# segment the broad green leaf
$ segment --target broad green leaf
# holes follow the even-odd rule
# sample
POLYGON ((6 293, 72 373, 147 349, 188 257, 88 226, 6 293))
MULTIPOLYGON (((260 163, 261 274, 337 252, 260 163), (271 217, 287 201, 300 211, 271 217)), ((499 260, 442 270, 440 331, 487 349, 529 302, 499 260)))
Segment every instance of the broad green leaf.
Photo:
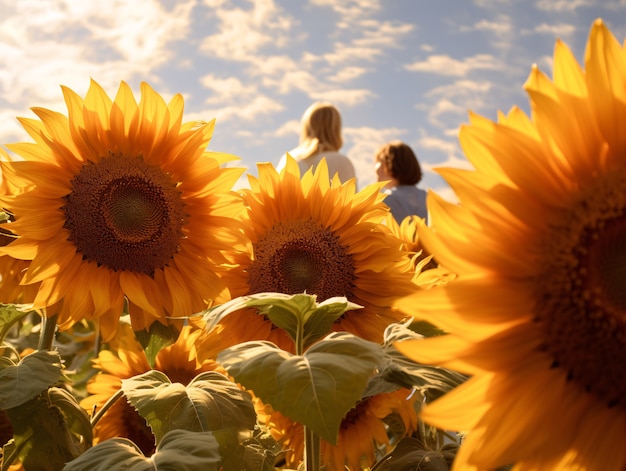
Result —
POLYGON ((256 421, 256 416, 250 395, 224 376, 216 372, 201 373, 186 386, 179 383, 173 383, 161 372, 153 370, 138 376, 122 380, 122 389, 128 401, 149 424, 158 444, 167 432, 176 429, 182 429, 201 432, 229 429, 239 430, 252 429, 256 421))
POLYGON ((268 342, 247 342, 222 351, 218 356, 218 360, 236 380, 251 390, 265 402, 288 417, 308 427, 330 443, 336 443, 339 427, 344 416, 360 399, 370 377, 381 359, 380 346, 345 332, 331 334, 311 347, 302 355, 293 355, 268 342))
POLYGON ((17 322, 33 312, 28 305, 12 304, 0 304, 0 342, 2 342, 6 336, 8 332, 15 324, 17 322))
POLYGON ((259 314, 266 315, 271 322, 276 326, 286 331, 295 342, 303 330, 305 314, 314 310, 316 306, 315 296, 303 294, 288 295, 279 293, 262 293, 261 296, 254 297, 246 303, 246 307, 253 307, 257 309, 259 314))
POLYGON ((11 409, 27 402, 57 382, 63 377, 60 356, 56 351, 37 351, 26 356, 16 365, 0 364, 0 405, 0 409, 11 409))
POLYGON ((0 461, 1 465, 0 466, 0 471, 8 471, 10 466, 11 466, 17 457, 17 451, 15 441, 12 437, 2 448, 2 458, 0 461))
POLYGON ((382 350, 384 355, 378 369, 378 373, 371 379, 365 394, 369 396, 393 391, 401 387, 410 388, 416 387, 429 403, 467 380, 467 376, 455 371, 435 366, 419 364, 401 353, 394 346, 397 342, 424 339, 422 335, 416 333, 406 324, 392 324, 386 328, 382 350))
POLYGON ((280 389, 278 381, 277 372, 280 366, 291 359, 293 355, 279 348, 273 343, 266 341, 249 341, 225 349, 218 354, 217 360, 236 380, 247 388, 254 390, 255 395, 259 397, 265 402, 270 403, 269 399, 278 396, 280 389))
POLYGON ((304 313, 304 348, 307 348, 318 340, 326 336, 331 330, 334 322, 338 320, 347 311, 362 308, 360 305, 350 302, 344 297, 332 297, 316 305, 314 309, 304 313))
POLYGON ((65 389, 52 387, 48 391, 48 395, 51 406, 56 407, 62 412, 69 430, 79 436, 82 436, 85 447, 90 447, 92 443, 93 433, 91 422, 89 417, 85 411, 79 404, 74 396, 65 389))
POLYGON ((315 295, 310 295, 305 293, 292 295, 268 292, 240 297, 204 312, 205 328, 209 330, 219 323, 226 316, 234 312, 247 307, 256 309, 259 315, 264 315, 276 326, 284 330, 299 346, 302 342, 302 349, 306 348, 329 333, 332 329, 332 324, 348 310, 361 308, 361 306, 350 302, 344 297, 336 297, 330 298, 318 304, 315 295))
POLYGON ((222 457, 222 469, 227 470, 266 471, 275 471, 275 466, 276 457, 282 450, 282 448, 269 432, 263 432, 256 426, 252 436, 242 441, 240 434, 221 431, 217 432, 213 432, 220 446, 219 450, 222 457))
POLYGON ((27 470, 48 470, 52 471, 62 469, 64 463, 73 459, 82 453, 84 449, 79 437, 72 434, 61 410, 50 402, 47 390, 34 398, 6 411, 13 428, 16 448, 18 456, 27 470))
POLYGON ((371 471, 449 471, 450 468, 446 459, 441 452, 430 450, 425 447, 420 440, 412 438, 403 438, 393 450, 376 464, 371 471))
POLYGON ((136 471, 217 471, 221 469, 220 465, 221 459, 218 450, 218 443, 210 432, 193 432, 179 429, 168 432, 157 447, 155 454, 150 457, 145 457, 133 442, 124 438, 115 438, 104 441, 88 450, 75 460, 66 464, 63 471, 108 471, 113 470, 136 471))
POLYGON ((156 357, 158 353, 161 349, 174 343, 178 337, 179 333, 175 326, 166 326, 159 322, 153 322, 150 326, 148 330, 143 330, 135 331, 135 336, 142 346, 149 364, 153 368, 155 367, 156 357))

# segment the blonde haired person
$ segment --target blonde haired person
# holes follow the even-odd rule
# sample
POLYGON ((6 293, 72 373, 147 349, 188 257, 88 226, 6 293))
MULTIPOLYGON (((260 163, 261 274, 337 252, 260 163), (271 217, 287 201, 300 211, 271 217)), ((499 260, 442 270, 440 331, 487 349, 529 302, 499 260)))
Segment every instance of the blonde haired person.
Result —
MULTIPOLYGON (((337 108, 328 102, 315 102, 306 110, 301 119, 301 132, 298 146, 288 153, 298 162, 302 174, 312 167, 315 168, 324 157, 327 163, 330 177, 338 174, 340 180, 344 182, 355 177, 355 169, 350 159, 339 151, 343 144, 341 115, 337 108)), ((283 155, 277 167, 280 172, 286 164, 286 155, 283 155)))
POLYGON ((390 208, 392 214, 398 223, 408 216, 416 215, 428 222, 428 216, 426 204, 426 191, 415 186, 422 180, 422 171, 416 155, 410 147, 402 141, 394 140, 382 146, 377 152, 375 158, 375 169, 378 182, 388 181, 383 190, 387 196, 384 201, 390 208))

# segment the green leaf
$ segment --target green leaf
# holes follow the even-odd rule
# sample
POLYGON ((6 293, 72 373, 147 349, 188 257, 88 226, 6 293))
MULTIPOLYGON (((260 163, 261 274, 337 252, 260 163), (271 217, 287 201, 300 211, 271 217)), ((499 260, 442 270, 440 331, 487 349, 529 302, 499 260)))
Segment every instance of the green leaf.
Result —
POLYGON ((424 339, 422 335, 416 333, 406 324, 391 324, 385 331, 382 349, 384 355, 378 369, 378 373, 372 377, 365 393, 368 396, 394 391, 401 387, 410 389, 416 387, 429 403, 467 380, 467 376, 452 370, 435 366, 420 364, 402 354, 394 347, 394 343, 409 340, 424 339))
POLYGON ((67 471, 108 471, 113 470, 136 471, 219 471, 221 459, 218 450, 218 444, 211 432, 194 432, 183 430, 172 430, 165 435, 156 450, 155 454, 148 458, 144 456, 136 445, 128 439, 120 438, 110 439, 100 443, 88 450, 75 460, 68 463, 62 470, 67 471))
POLYGON ((186 386, 179 383, 171 383, 168 377, 160 371, 151 371, 122 381, 122 389, 128 401, 149 424, 158 444, 167 432, 178 429, 202 432, 226 429, 242 430, 255 428, 256 416, 250 395, 224 376, 216 372, 201 373, 186 386))
POLYGON ((11 328, 22 319, 33 312, 28 305, 12 304, 0 304, 0 342, 2 342, 11 328))
POLYGON ((271 322, 276 326, 286 331, 295 342, 298 338, 298 334, 303 328, 305 314, 314 310, 316 306, 315 296, 303 294, 288 295, 280 293, 262 293, 258 295, 249 296, 251 298, 246 304, 247 307, 254 307, 258 309, 259 314, 266 315, 271 322))
POLYGON ((2 458, 0 461, 1 465, 0 466, 0 471, 8 471, 10 467, 17 457, 17 449, 15 444, 15 440, 12 438, 3 446, 2 451, 2 458))
POLYGON ((293 355, 280 349, 269 342, 248 342, 223 350, 218 356, 218 360, 238 382, 250 389, 265 402, 288 417, 307 426, 321 437, 331 443, 336 443, 341 421, 345 415, 360 399, 370 377, 381 359, 380 345, 366 341, 346 332, 332 333, 314 345, 302 355, 293 355))
POLYGON ((0 405, 0 409, 11 409, 27 402, 35 397, 50 386, 56 383, 63 377, 60 355, 54 351, 37 351, 26 356, 16 365, 0 364, 0 405))
POLYGON ((334 297, 325 300, 321 303, 317 304, 315 309, 304 312, 304 348, 306 349, 315 342, 328 334, 331 330, 334 322, 340 318, 347 311, 362 308, 360 305, 350 302, 344 297, 334 297))
POLYGON ((153 368, 155 367, 156 357, 158 353, 161 349, 174 343, 178 339, 179 332, 175 326, 166 326, 159 322, 153 322, 150 326, 148 330, 143 330, 135 331, 135 336, 142 346, 149 364, 153 368))
POLYGON ((51 403, 47 391, 40 394, 34 398, 6 411, 14 431, 14 438, 18 456, 27 470, 34 470, 55 471, 62 468, 64 463, 73 459, 83 452, 84 447, 79 437, 71 433, 61 409, 51 403))
POLYGON ((233 432, 213 432, 220 446, 220 454, 223 459, 221 464, 223 470, 267 471, 275 471, 275 466, 276 456, 282 452, 282 448, 269 432, 263 432, 256 426, 253 435, 241 442, 241 437, 237 434, 233 432))
POLYGON ((80 405, 72 394, 65 389, 52 387, 48 391, 48 395, 51 407, 57 407, 62 413, 69 430, 78 436, 82 437, 85 448, 90 447, 92 443, 93 433, 91 422, 89 417, 85 411, 80 405))
POLYGON ((403 438, 394 449, 372 468, 372 471, 449 471, 448 463, 441 452, 426 449, 420 440, 412 438, 403 438))

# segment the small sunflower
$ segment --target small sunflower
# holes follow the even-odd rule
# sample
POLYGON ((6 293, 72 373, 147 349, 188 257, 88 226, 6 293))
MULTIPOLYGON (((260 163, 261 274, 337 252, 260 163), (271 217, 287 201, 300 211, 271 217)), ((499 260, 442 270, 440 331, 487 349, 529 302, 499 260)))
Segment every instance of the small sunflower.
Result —
POLYGON ((96 82, 92 81, 84 100, 68 88, 63 88, 69 116, 40 108, 32 108, 40 120, 22 118, 20 122, 35 142, 7 146, 25 160, 3 163, 9 186, 22 189, 16 195, 2 197, 3 206, 19 217, 10 227, 20 237, 0 252, 31 262, 22 282, 26 284, 40 283, 33 307, 39 310, 60 302, 58 322, 63 330, 80 319, 99 319, 105 339, 112 338, 126 297, 134 328, 141 329, 158 319, 164 323, 167 316, 182 317, 201 310, 224 289, 216 272, 222 262, 221 251, 237 244, 236 218, 241 206, 228 192, 243 170, 220 168, 231 156, 206 151, 213 129, 213 123, 196 122, 182 123, 183 99, 177 94, 168 104, 146 83, 141 84, 141 100, 137 103, 128 85, 122 82, 113 102, 96 82))
POLYGON ((515 108, 507 115, 500 114, 497 123, 472 114, 471 123, 460 130, 460 142, 476 171, 448 170, 440 171, 459 196, 459 206, 434 196, 429 203, 432 227, 419 235, 442 264, 459 276, 445 287, 423 291, 400 302, 397 306, 419 317, 430 316, 451 335, 421 341, 398 343, 399 350, 423 363, 439 364, 474 376, 466 383, 424 409, 424 420, 444 429, 468 431, 455 463, 455 469, 492 469, 513 463, 515 471, 544 470, 626 470, 626 375, 626 163, 626 47, 620 44, 600 19, 592 25, 582 69, 567 46, 558 40, 555 49, 553 81, 534 66, 525 87, 530 96, 532 118, 515 108))
MULTIPOLYGON (((269 164, 259 164, 259 178, 250 177, 251 189, 242 194, 247 210, 242 219, 242 229, 248 241, 246 251, 233 251, 231 255, 236 267, 224 274, 232 297, 267 292, 316 294, 318 303, 335 296, 343 296, 364 308, 349 311, 336 322, 335 329, 351 332, 367 340, 381 341, 384 329, 389 323, 400 320, 403 315, 389 307, 395 299, 412 292, 410 260, 400 241, 382 223, 388 213, 378 187, 373 185, 356 193, 354 180, 341 184, 338 179, 330 180, 325 162, 320 164, 314 172, 310 170, 301 178, 296 161, 288 157, 286 167, 279 173, 269 164)), ((236 343, 256 339, 267 339, 285 348, 285 336, 272 330, 271 322, 249 311, 243 311, 224 318, 223 324, 231 343, 236 343)))
MULTIPOLYGON (((329 471, 342 471, 348 469, 355 471, 371 467, 381 455, 387 453, 394 446, 390 442, 385 420, 395 414, 401 422, 404 429, 404 436, 410 436, 416 429, 418 420, 415 401, 419 394, 412 395, 410 390, 400 389, 390 393, 383 393, 365 398, 358 403, 347 413, 340 426, 337 445, 321 440, 320 447, 322 465, 329 471)), ((304 433, 303 426, 294 422, 267 406, 258 405, 259 420, 265 421, 275 439, 281 443, 286 451, 286 464, 295 468, 303 458, 304 446, 304 433)), ((397 440, 402 437, 393 437, 397 440)))
MULTIPOLYGON (((93 362, 99 373, 90 380, 87 390, 90 395, 81 401, 81 406, 89 412, 99 409, 121 388, 122 380, 147 372, 151 369, 145 354, 137 340, 130 325, 126 323, 120 323, 118 336, 111 342, 110 349, 102 350, 93 362)), ((202 331, 185 325, 181 331, 175 343, 160 350, 156 357, 154 368, 166 374, 171 381, 186 385, 199 374, 206 371, 223 371, 214 360, 202 357, 196 347, 199 338, 203 335, 202 331)), ((129 403, 122 398, 116 401, 113 405, 102 417, 94 429, 94 443, 115 437, 122 437, 130 439, 139 446, 143 453, 149 456, 155 451, 155 441, 151 431, 145 421, 129 403)))

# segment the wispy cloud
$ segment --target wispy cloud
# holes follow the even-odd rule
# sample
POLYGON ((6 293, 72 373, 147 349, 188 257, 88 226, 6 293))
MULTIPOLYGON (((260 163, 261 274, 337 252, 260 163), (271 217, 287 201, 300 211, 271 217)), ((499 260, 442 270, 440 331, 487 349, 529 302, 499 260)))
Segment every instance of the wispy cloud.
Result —
POLYGON ((557 12, 572 12, 582 7, 587 7, 594 6, 595 2, 592 0, 538 0, 535 5, 539 10, 557 12))
POLYGON ((476 70, 495 70, 503 68, 502 62, 490 54, 478 54, 458 60, 453 58, 448 55, 430 55, 426 60, 414 62, 405 66, 406 69, 413 72, 421 72, 432 73, 440 75, 464 77, 476 70))
POLYGON ((541 23, 535 27, 533 31, 540 34, 547 34, 559 38, 566 38, 571 36, 576 30, 576 26, 572 24, 561 23, 559 24, 553 24, 541 23))
POLYGON ((285 46, 290 40, 290 34, 294 20, 283 12, 281 8, 272 0, 251 0, 251 9, 233 8, 226 8, 225 4, 220 4, 220 8, 210 8, 217 21, 217 33, 206 36, 200 45, 200 50, 212 56, 235 61, 253 62, 258 52, 267 46, 278 47, 285 46))
MULTIPOLYGON (((141 80, 147 80, 154 84, 160 81, 155 71, 173 55, 172 43, 188 35, 191 12, 196 0, 179 1, 170 10, 157 0, 138 0, 131 3, 120 0, 109 1, 104 9, 101 3, 78 0, 42 0, 27 2, 3 2, 0 24, 0 56, 5 64, 0 75, 0 104, 14 116, 23 116, 31 106, 42 106, 65 111, 60 85, 65 85, 83 94, 89 85, 89 78, 95 78, 109 93, 114 93, 122 79, 134 85, 141 80)), ((4 139, 13 139, 3 124, 0 136, 4 139)))

